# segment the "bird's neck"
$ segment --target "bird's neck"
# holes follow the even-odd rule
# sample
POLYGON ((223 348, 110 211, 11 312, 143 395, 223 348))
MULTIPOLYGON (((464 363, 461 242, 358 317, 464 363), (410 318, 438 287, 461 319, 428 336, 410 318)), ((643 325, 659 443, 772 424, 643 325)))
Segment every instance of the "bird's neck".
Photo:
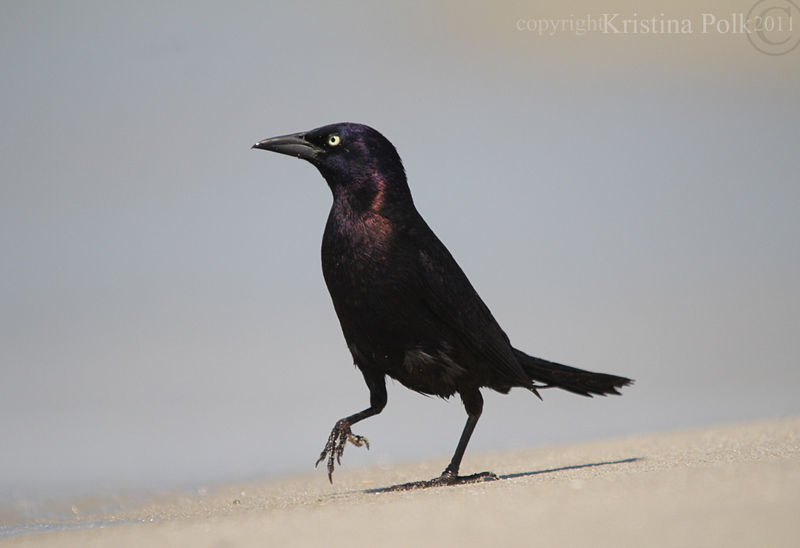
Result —
POLYGON ((387 176, 382 176, 374 173, 362 178, 355 178, 341 184, 335 183, 330 185, 334 199, 334 210, 340 215, 354 219, 379 216, 399 221, 406 213, 416 211, 404 176, 399 181, 397 177, 391 179, 387 176))

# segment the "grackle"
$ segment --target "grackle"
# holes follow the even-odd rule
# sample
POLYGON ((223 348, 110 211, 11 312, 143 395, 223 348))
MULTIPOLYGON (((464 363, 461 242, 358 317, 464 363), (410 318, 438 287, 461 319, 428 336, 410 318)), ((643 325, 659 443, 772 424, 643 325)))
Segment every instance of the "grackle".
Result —
POLYGON ((324 232, 321 251, 323 274, 351 356, 370 390, 370 407, 337 421, 316 464, 327 459, 328 476, 331 483, 335 460, 340 463, 346 443, 369 446, 366 438, 352 433, 351 425, 381 412, 387 401, 386 374, 416 392, 448 398, 458 392, 468 417, 452 460, 440 476, 422 485, 448 485, 495 478, 491 472, 459 477, 460 462, 483 408, 482 386, 506 394, 512 387, 524 387, 541 399, 537 390, 554 387, 585 396, 619 394, 617 389, 633 382, 625 377, 587 371, 533 357, 513 347, 508 338, 443 243, 436 236, 415 208, 400 157, 395 148, 381 133, 365 125, 340 122, 305 132, 264 139, 252 147, 305 159, 317 168, 332 190, 333 202, 324 232))

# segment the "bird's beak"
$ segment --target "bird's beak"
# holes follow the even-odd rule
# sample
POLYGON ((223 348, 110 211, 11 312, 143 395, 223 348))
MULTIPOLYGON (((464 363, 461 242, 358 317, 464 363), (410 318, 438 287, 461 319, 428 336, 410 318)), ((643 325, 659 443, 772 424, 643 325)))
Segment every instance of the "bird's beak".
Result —
POLYGON ((311 161, 322 151, 304 138, 306 133, 296 133, 294 134, 284 135, 265 139, 253 145, 251 148, 262 149, 292 156, 311 161))

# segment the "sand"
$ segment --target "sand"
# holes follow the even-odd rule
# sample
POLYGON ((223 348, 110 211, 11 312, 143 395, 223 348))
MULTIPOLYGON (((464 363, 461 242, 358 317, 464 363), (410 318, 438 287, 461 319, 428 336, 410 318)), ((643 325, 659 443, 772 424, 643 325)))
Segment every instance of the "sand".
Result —
POLYGON ((17 536, 0 541, 0 546, 91 547, 193 546, 198 547, 257 546, 325 547, 394 546, 543 546, 640 547, 645 546, 800 547, 800 420, 796 418, 497 454, 467 455, 461 470, 464 474, 490 469, 502 477, 499 481, 401 492, 379 491, 388 486, 436 476, 445 462, 439 461, 388 467, 336 471, 332 487, 323 472, 269 482, 224 486, 203 494, 175 494, 109 514, 86 514, 76 506, 73 525, 82 528, 17 536))

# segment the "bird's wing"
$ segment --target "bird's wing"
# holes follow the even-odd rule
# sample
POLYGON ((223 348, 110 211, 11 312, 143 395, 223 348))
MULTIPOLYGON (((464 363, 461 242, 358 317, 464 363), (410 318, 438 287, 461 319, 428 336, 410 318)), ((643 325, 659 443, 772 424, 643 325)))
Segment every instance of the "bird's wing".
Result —
POLYGON ((477 366, 490 367, 495 375, 512 381, 513 385, 532 387, 531 381, 515 358, 510 341, 450 253, 430 229, 426 225, 410 233, 411 243, 418 251, 416 255, 417 264, 410 270, 416 278, 422 308, 432 316, 428 320, 443 327, 446 331, 458 339, 449 343, 459 345, 462 356, 473 357, 477 366))

